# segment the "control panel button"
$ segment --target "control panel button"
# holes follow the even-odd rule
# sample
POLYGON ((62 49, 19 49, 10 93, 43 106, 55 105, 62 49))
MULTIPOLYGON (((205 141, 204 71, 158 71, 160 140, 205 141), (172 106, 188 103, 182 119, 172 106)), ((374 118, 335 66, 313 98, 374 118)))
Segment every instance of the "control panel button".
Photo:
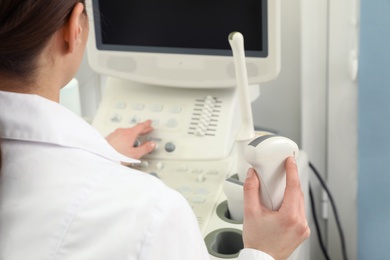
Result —
POLYGON ((169 128, 176 128, 178 125, 178 121, 175 119, 170 119, 166 122, 166 126, 169 128))
POLYGON ((183 187, 178 188, 178 191, 183 194, 193 193, 192 192, 192 191, 191 187, 185 186, 181 186, 183 187))
POLYGON ((129 121, 130 124, 138 124, 140 122, 140 118, 136 116, 132 116, 129 121))
POLYGON ((202 183, 206 181, 206 179, 204 175, 198 175, 196 179, 196 180, 198 183, 202 183))
POLYGON ((203 172, 203 170, 202 169, 196 168, 197 169, 193 169, 191 172, 195 174, 199 174, 203 172))
POLYGON ((142 169, 143 168, 148 168, 149 166, 149 162, 147 161, 142 161, 140 165, 142 169))
POLYGON ((187 172, 188 171, 188 167, 184 166, 181 166, 177 168, 177 171, 180 172, 187 172))
POLYGON ((212 115, 210 111, 211 110, 207 110, 207 109, 203 111, 203 115, 207 117, 211 117, 212 115))
POLYGON ((161 142, 162 140, 163 139, 156 137, 152 137, 150 136, 145 139, 148 141, 157 142, 161 142))
POLYGON ((119 101, 115 104, 115 108, 118 109, 122 109, 122 110, 126 108, 127 107, 127 103, 125 102, 119 101))
POLYGON ((206 202, 206 198, 203 196, 195 196, 191 198, 191 200, 194 204, 195 203, 199 204, 204 203, 206 202))
POLYGON ((182 107, 180 106, 173 105, 175 106, 171 106, 169 109, 169 112, 172 113, 176 114, 181 113, 182 109, 182 107))
POLYGON ((202 117, 199 122, 199 124, 206 125, 207 126, 209 124, 210 120, 210 118, 205 116, 202 116, 202 117))
POLYGON ((206 98, 206 102, 215 103, 215 99, 211 96, 209 94, 206 98))
POLYGON ((110 120, 112 123, 120 123, 122 120, 122 116, 118 114, 116 114, 112 116, 110 120))
POLYGON ((200 188, 198 189, 194 192, 194 193, 198 195, 208 195, 209 194, 209 190, 208 190, 204 188, 200 188))
POLYGON ((199 225, 202 226, 203 222, 203 218, 199 216, 198 215, 197 220, 199 225))
POLYGON ((207 132, 207 127, 205 125, 201 124, 198 126, 198 130, 199 128, 200 130, 205 132, 206 130, 207 132))
POLYGON ((144 104, 140 103, 135 103, 137 104, 133 104, 132 107, 133 110, 140 111, 144 110, 145 106, 144 104))
POLYGON ((196 136, 201 136, 199 137, 205 136, 206 133, 202 130, 200 129, 196 129, 196 133, 195 131, 196 136))
POLYGON ((160 104, 155 104, 150 106, 150 111, 155 112, 161 112, 163 110, 163 106, 160 104))
POLYGON ((218 175, 218 171, 216 170, 210 169, 212 170, 208 170, 207 173, 207 175, 218 175))
POLYGON ((164 169, 164 163, 162 162, 157 162, 156 164, 156 168, 157 170, 161 170, 164 169))
POLYGON ((165 146, 165 150, 170 153, 175 151, 176 150, 176 146, 171 142, 167 143, 165 146))

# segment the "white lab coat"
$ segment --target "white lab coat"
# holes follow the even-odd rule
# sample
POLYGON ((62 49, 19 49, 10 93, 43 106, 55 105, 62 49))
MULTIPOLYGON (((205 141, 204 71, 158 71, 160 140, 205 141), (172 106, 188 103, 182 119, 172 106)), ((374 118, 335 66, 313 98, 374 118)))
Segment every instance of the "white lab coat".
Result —
MULTIPOLYGON (((61 105, 36 95, 9 93, 0 91, 0 130, 2 142, 3 162, 0 187, 0 259, 30 259, 77 259, 84 260, 93 259, 188 260, 209 259, 208 254, 194 214, 182 195, 164 185, 159 179, 149 175, 121 165, 119 161, 132 162, 136 161, 117 153, 95 129, 61 105)), ((243 249, 238 259, 272 259, 267 255, 255 250, 243 249)))

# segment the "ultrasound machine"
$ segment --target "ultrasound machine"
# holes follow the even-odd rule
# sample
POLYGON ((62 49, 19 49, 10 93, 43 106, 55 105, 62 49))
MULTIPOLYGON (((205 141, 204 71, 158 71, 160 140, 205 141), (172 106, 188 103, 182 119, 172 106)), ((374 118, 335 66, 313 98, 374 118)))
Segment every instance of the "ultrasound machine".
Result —
MULTIPOLYGON (((157 144, 156 150, 145 156, 139 164, 131 166, 154 175, 186 197, 196 216, 210 254, 210 259, 235 259, 242 248, 242 221, 232 218, 229 213, 226 178, 234 178, 240 183, 249 165, 242 163, 244 159, 241 143, 251 140, 239 140, 239 132, 245 117, 242 102, 251 102, 259 97, 261 83, 274 79, 280 71, 280 0, 226 0, 222 1, 140 0, 89 0, 87 6, 90 19, 90 34, 87 50, 89 63, 93 70, 107 77, 101 102, 92 124, 105 136, 119 127, 131 127, 144 120, 152 119, 154 131, 140 138, 139 143, 149 139, 157 144), (233 32, 239 32, 244 36, 245 63, 248 101, 241 101, 242 89, 238 87, 237 69, 228 37, 233 32)), ((297 160, 303 188, 307 186, 307 157, 302 150, 297 160)), ((303 244, 289 259, 308 259, 308 245, 303 244)), ((263 135, 263 132, 256 131, 255 135, 263 135)))

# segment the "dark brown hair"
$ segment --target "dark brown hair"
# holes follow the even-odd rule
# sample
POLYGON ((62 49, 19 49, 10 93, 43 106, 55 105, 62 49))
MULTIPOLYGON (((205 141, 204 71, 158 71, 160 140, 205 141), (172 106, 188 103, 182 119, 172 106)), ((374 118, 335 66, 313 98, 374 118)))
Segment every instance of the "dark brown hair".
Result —
MULTIPOLYGON (((68 19, 75 5, 80 2, 85 6, 85 0, 0 0, 0 81, 2 75, 14 78, 27 83, 33 80, 37 66, 36 62, 39 55, 46 46, 54 33, 60 29, 68 19)), ((2 164, 2 154, 0 145, 0 171, 2 164)))
POLYGON ((37 58, 54 34, 68 19, 75 5, 80 2, 85 5, 85 0, 0 0, 0 75, 7 75, 28 82, 34 77, 36 66, 37 58))

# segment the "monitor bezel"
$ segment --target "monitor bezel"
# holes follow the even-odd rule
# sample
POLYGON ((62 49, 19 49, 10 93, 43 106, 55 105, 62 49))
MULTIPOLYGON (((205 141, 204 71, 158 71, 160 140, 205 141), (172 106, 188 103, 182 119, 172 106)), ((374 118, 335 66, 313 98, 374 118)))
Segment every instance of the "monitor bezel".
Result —
MULTIPOLYGON (((94 70, 102 74, 126 79, 147 84, 177 87, 217 88, 231 87, 236 85, 233 60, 231 50, 224 50, 219 52, 211 51, 209 55, 207 50, 168 48, 142 47, 125 47, 117 45, 102 45, 99 27, 99 15, 95 15, 100 9, 95 5, 98 0, 87 0, 87 11, 90 18, 89 38, 87 50, 89 63, 94 70)), ((248 71, 248 80, 250 84, 262 83, 273 79, 279 74, 280 68, 280 5, 279 0, 261 0, 267 8, 262 11, 267 13, 267 28, 263 31, 268 37, 264 44, 264 50, 255 54, 247 51, 246 56, 248 71), (251 69, 256 72, 251 74, 251 69)))

